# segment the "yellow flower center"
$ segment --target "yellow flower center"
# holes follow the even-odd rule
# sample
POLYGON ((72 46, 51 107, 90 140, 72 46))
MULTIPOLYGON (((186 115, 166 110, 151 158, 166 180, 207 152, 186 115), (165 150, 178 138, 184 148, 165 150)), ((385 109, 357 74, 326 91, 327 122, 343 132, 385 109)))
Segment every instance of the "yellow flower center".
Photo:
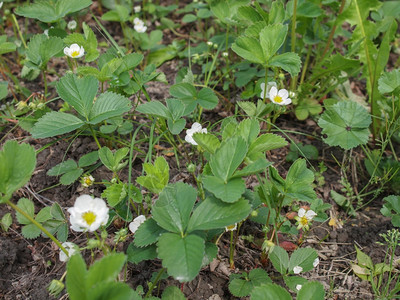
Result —
POLYGON ((234 230, 236 226, 236 224, 231 224, 233 225, 226 226, 226 229, 230 231, 234 230))
POLYGON ((308 225, 308 221, 309 222, 307 218, 304 216, 300 218, 299 223, 303 226, 304 226, 308 225))
POLYGON ((74 51, 71 53, 71 57, 74 57, 79 56, 80 52, 78 51, 74 51))
POLYGON ((90 177, 85 177, 84 182, 87 186, 91 186, 92 185, 92 181, 90 177))
POLYGON ((86 222, 89 226, 93 223, 94 223, 96 219, 96 215, 93 212, 89 211, 84 213, 83 213, 82 217, 86 222))
POLYGON ((274 102, 279 103, 281 103, 283 101, 282 97, 281 97, 277 95, 277 96, 274 97, 274 102))

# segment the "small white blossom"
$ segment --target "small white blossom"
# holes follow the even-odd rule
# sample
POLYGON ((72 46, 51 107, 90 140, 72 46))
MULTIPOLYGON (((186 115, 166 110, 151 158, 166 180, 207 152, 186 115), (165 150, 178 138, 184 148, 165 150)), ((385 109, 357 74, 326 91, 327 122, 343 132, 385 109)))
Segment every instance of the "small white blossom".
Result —
POLYGON ((134 28, 138 33, 142 33, 146 32, 147 28, 147 26, 145 26, 143 21, 138 18, 135 18, 133 24, 134 22, 134 28))
POLYGON ((139 6, 134 6, 134 11, 135 13, 139 13, 141 10, 141 6, 137 5, 139 6))
MULTIPOLYGON (((267 84, 267 88, 265 97, 268 98, 269 98, 269 93, 272 87, 277 87, 277 86, 276 82, 268 82, 267 84)), ((260 98, 263 99, 264 99, 265 88, 265 84, 264 82, 260 84, 260 87, 262 91, 261 90, 260 98)))
POLYGON ((224 57, 228 57, 229 53, 228 55, 228 52, 222 52, 222 56, 224 57))
POLYGON ((83 176, 81 180, 81 183, 83 187, 88 187, 92 185, 93 185, 94 181, 94 180, 93 176, 89 175, 85 175, 87 176, 83 176))
POLYGON ((233 231, 237 229, 237 223, 230 225, 225 227, 225 231, 227 232, 228 231, 233 231))
POLYGON ((83 47, 78 45, 79 44, 73 44, 69 47, 65 47, 64 50, 64 54, 72 58, 79 58, 83 56, 85 52, 83 47))
POLYGON ((320 263, 318 256, 313 262, 313 267, 317 267, 319 265, 319 261, 320 263))
POLYGON ((299 229, 303 228, 306 230, 310 229, 309 228, 309 225, 312 220, 317 214, 312 210, 307 210, 307 212, 304 208, 300 208, 298 212, 298 216, 295 217, 298 223, 298 225, 297 229, 299 229))
POLYGON ((300 274, 303 270, 304 269, 300 266, 295 266, 293 269, 293 273, 296 274, 300 274))
POLYGON ((212 47, 213 46, 213 42, 209 41, 207 43, 208 46, 212 47))
POLYGON ((64 262, 68 261, 69 258, 76 253, 80 252, 79 251, 79 249, 77 245, 71 242, 66 242, 62 243, 62 245, 67 251, 68 253, 68 257, 60 248, 59 259, 60 261, 64 262))
POLYGON ((270 91, 269 92, 269 98, 272 102, 277 104, 280 105, 287 105, 291 103, 292 102, 290 98, 289 99, 289 94, 287 90, 285 89, 278 90, 276 87, 271 87, 270 91))
POLYGON ((129 230, 133 233, 135 233, 138 229, 141 224, 146 221, 146 217, 143 215, 141 215, 137 217, 129 224, 129 230))
POLYGON ((299 292, 301 290, 302 286, 303 285, 298 284, 297 286, 296 284, 296 288, 299 292))
POLYGON ((193 138, 193 134, 196 133, 207 133, 207 128, 202 128, 201 124, 197 123, 199 122, 194 122, 196 123, 193 123, 191 129, 186 130, 186 134, 185 138, 186 142, 187 142, 193 145, 198 145, 193 138))
POLYGON ((108 213, 109 209, 106 205, 105 200, 98 198, 93 198, 89 195, 80 195, 76 200, 74 206, 68 209, 70 216, 71 229, 78 232, 84 232, 88 231, 92 232, 97 230, 101 226, 106 224, 109 217, 108 213))
POLYGON ((75 30, 77 26, 77 22, 74 20, 72 20, 68 22, 67 27, 69 30, 75 30))

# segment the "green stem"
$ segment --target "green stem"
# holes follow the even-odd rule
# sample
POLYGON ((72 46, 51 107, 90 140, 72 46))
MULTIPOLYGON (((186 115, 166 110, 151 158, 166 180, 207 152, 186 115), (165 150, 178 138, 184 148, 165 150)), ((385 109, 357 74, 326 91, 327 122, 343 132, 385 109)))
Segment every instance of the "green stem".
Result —
POLYGON ((99 149, 101 149, 101 146, 97 138, 96 134, 91 125, 89 125, 89 128, 91 132, 93 137, 94 137, 96 143, 99 149))
POLYGON ((44 69, 43 71, 42 69, 42 74, 44 82, 44 96, 46 100, 46 98, 48 89, 47 78, 46 73, 46 69, 44 69))
POLYGON ((266 95, 267 91, 268 75, 268 66, 266 66, 265 69, 265 76, 264 85, 265 83, 264 87, 263 102, 266 103, 266 95))
POLYGON ((14 14, 12 14, 12 18, 13 22, 16 27, 21 40, 23 44, 25 49, 27 48, 27 45, 21 31, 18 23, 14 14))
POLYGON ((231 269, 234 269, 234 251, 233 234, 233 230, 231 231, 230 242, 230 259, 229 257, 230 265, 231 269))
POLYGON ((149 296, 156 285, 156 284, 160 279, 165 270, 165 268, 164 268, 162 269, 161 269, 157 275, 157 276, 149 289, 147 293, 146 293, 144 298, 147 298, 149 296))
POLYGON ((307 54, 306 59, 304 64, 303 67, 300 80, 300 86, 304 81, 304 80, 307 69, 310 59, 310 56, 312 51, 312 47, 310 45, 307 52, 307 54))
POLYGON ((5 203, 9 205, 11 207, 16 211, 23 215, 26 218, 32 223, 36 226, 54 242, 55 242, 58 247, 69 257, 69 253, 68 252, 56 238, 44 227, 38 222, 34 219, 32 217, 9 200, 8 199, 5 203))
MULTIPOLYGON (((291 52, 295 52, 296 38, 296 23, 297 5, 298 0, 294 0, 293 3, 293 14, 292 18, 291 37, 291 52)), ((293 92, 294 91, 296 90, 297 79, 297 76, 294 78, 292 78, 291 87, 293 92)))

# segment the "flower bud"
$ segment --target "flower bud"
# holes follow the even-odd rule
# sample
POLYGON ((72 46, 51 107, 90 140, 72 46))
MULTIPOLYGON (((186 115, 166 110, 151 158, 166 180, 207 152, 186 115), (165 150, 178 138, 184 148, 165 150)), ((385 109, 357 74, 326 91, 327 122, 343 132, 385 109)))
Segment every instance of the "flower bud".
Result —
POLYGON ((22 110, 27 107, 27 103, 24 101, 19 101, 17 104, 17 110, 22 110))
POLYGON ((258 211, 254 210, 251 212, 251 217, 257 217, 258 215, 258 211))
POLYGON ((64 285, 60 280, 54 280, 56 279, 52 280, 50 284, 47 289, 50 295, 55 297, 57 298, 60 293, 61 293, 65 286, 64 285))
POLYGON ((196 170, 196 165, 192 163, 191 163, 187 166, 187 169, 190 173, 194 173, 196 170))

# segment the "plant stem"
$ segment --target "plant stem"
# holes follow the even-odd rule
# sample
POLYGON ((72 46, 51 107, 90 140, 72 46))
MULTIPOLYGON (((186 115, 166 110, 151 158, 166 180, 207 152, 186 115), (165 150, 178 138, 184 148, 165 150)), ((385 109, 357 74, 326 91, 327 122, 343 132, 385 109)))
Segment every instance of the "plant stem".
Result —
POLYGON ((233 229, 230 233, 230 259, 229 257, 230 264, 230 268, 232 269, 236 268, 234 266, 234 251, 233 234, 233 229))
POLYGON ((157 276, 149 289, 147 293, 146 293, 144 298, 147 298, 149 296, 156 285, 157 281, 158 282, 165 270, 165 268, 162 268, 157 275, 157 276))
POLYGON ((69 257, 69 253, 68 252, 56 238, 44 227, 38 222, 34 219, 32 217, 9 200, 5 201, 5 203, 9 205, 11 207, 16 211, 23 215, 26 218, 32 223, 36 226, 54 242, 55 242, 58 247, 69 257))
POLYGON ((12 19, 16 27, 21 40, 23 44, 25 49, 27 48, 27 45, 21 31, 18 23, 14 14, 12 14, 12 19))
MULTIPOLYGON (((292 18, 291 37, 291 52, 295 52, 296 38, 296 23, 297 5, 298 0, 294 0, 293 3, 293 14, 292 18)), ((296 91, 297 77, 296 75, 293 79, 292 77, 291 86, 292 91, 296 91)))
POLYGON ((99 149, 101 149, 101 146, 97 138, 96 134, 93 129, 91 125, 89 125, 89 128, 91 132, 93 137, 94 137, 96 143, 99 149))

